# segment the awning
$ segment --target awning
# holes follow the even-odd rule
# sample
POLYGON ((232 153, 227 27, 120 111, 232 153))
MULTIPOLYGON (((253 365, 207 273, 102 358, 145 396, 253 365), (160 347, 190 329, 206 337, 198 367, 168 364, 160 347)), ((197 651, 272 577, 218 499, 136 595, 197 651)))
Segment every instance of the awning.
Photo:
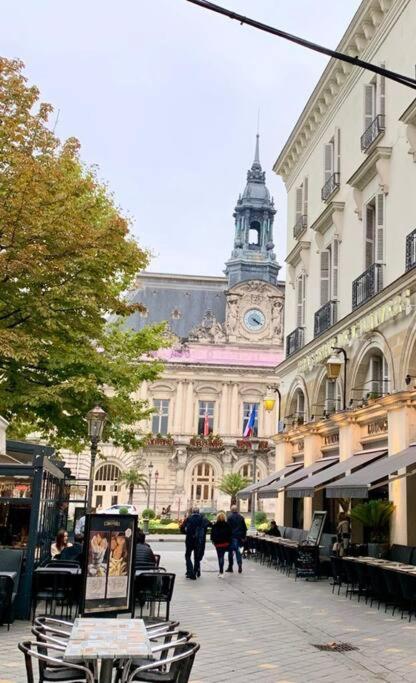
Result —
POLYGON ((258 491, 258 498, 273 498, 277 496, 278 492, 299 481, 304 479, 310 475, 333 464, 337 461, 338 457, 334 456, 319 460, 306 467, 300 466, 300 468, 275 482, 269 485, 264 487, 258 491))
POLYGON ((374 460, 381 457, 387 453, 386 449, 373 449, 371 450, 358 452, 349 458, 334 464, 328 468, 313 475, 304 480, 298 482, 286 489, 288 497, 304 497, 313 496, 316 489, 323 485, 343 476, 347 473, 353 472, 374 460))
POLYGON ((302 463, 293 463, 261 480, 246 487, 239 492, 238 491, 237 497, 241 499, 248 499, 253 493, 257 491, 262 487, 266 486, 270 484, 292 472, 302 466, 302 463))
MULTIPOLYGON (((326 487, 326 491, 327 497, 334 498, 367 498, 370 489, 389 483, 389 476, 396 473, 403 469, 416 465, 416 444, 412 444, 406 449, 397 454, 380 459, 350 475, 346 476, 326 487)), ((416 469, 414 468, 410 471, 406 471, 405 476, 416 473, 416 469)))

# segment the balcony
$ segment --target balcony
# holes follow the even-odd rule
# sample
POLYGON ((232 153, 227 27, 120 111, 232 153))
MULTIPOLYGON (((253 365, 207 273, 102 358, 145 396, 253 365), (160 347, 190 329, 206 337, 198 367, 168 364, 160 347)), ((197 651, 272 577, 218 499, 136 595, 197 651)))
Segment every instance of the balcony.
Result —
POLYGON ((406 236, 406 271, 410 270, 416 266, 416 229, 406 236))
POLYGON ((352 308, 353 310, 364 304, 379 292, 380 292, 383 287, 383 275, 382 264, 375 263, 370 266, 363 274, 353 281, 352 286, 352 308))
POLYGON ((306 230, 307 226, 307 216, 305 215, 301 215, 297 220, 294 226, 293 231, 293 235, 295 239, 298 239, 302 233, 306 230))
POLYGON ((289 334, 286 339, 286 356, 288 357, 292 355, 301 348, 304 344, 304 327, 298 327, 289 334))
POLYGON ((326 303, 315 313, 314 320, 314 337, 318 336, 328 329, 337 322, 337 303, 335 300, 331 300, 326 303))
POLYGON ((361 151, 366 152, 377 139, 380 136, 384 133, 385 129, 385 116, 379 113, 372 122, 364 132, 361 137, 361 151))
POLYGON ((321 199, 325 202, 339 189, 340 185, 340 173, 335 171, 328 179, 325 183, 321 190, 321 199))

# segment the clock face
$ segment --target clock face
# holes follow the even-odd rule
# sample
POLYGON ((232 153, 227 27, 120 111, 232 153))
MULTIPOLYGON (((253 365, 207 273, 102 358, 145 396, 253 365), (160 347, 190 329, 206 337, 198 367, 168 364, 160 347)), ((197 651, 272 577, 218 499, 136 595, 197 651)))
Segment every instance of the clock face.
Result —
POLYGON ((261 331, 264 327, 266 321, 265 316, 261 310, 257 309, 250 309, 245 313, 244 318, 244 325, 248 330, 253 332, 257 331, 261 331))

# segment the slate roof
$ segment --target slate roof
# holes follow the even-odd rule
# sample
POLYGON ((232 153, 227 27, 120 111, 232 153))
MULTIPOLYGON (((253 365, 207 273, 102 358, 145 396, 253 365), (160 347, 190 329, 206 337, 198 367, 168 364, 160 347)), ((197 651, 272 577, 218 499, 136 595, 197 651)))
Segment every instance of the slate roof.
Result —
POLYGON ((129 300, 135 303, 139 302, 147 308, 147 317, 139 313, 134 313, 127 322, 128 326, 135 330, 140 330, 146 325, 164 321, 168 321, 171 329, 178 337, 187 337, 190 331, 199 324, 208 310, 212 311, 219 323, 225 323, 225 310, 226 306, 225 291, 227 287, 227 278, 221 277, 198 276, 154 273, 145 272, 137 277, 137 289, 130 293, 129 300))

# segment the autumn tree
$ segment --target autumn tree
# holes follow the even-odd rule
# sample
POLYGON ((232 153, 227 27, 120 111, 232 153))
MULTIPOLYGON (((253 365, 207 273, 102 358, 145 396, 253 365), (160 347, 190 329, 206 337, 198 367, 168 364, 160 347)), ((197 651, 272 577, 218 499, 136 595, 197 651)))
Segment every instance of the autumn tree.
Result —
POLYGON ((97 177, 96 170, 83 165, 79 156, 79 143, 74 138, 61 143, 51 129, 52 106, 40 102, 38 88, 28 85, 21 62, 0 58, 0 413, 11 422, 10 433, 19 436, 35 431, 59 447, 82 448, 86 431, 84 415, 98 402, 109 414, 105 437, 128 449, 138 445, 134 425, 148 413, 147 404, 133 397, 142 381, 155 379, 163 366, 151 354, 166 343, 163 325, 148 327, 137 333, 130 332, 126 320, 140 307, 131 303, 125 293, 131 286, 137 273, 147 265, 148 257, 129 234, 129 223, 119 210, 106 186, 97 177))

